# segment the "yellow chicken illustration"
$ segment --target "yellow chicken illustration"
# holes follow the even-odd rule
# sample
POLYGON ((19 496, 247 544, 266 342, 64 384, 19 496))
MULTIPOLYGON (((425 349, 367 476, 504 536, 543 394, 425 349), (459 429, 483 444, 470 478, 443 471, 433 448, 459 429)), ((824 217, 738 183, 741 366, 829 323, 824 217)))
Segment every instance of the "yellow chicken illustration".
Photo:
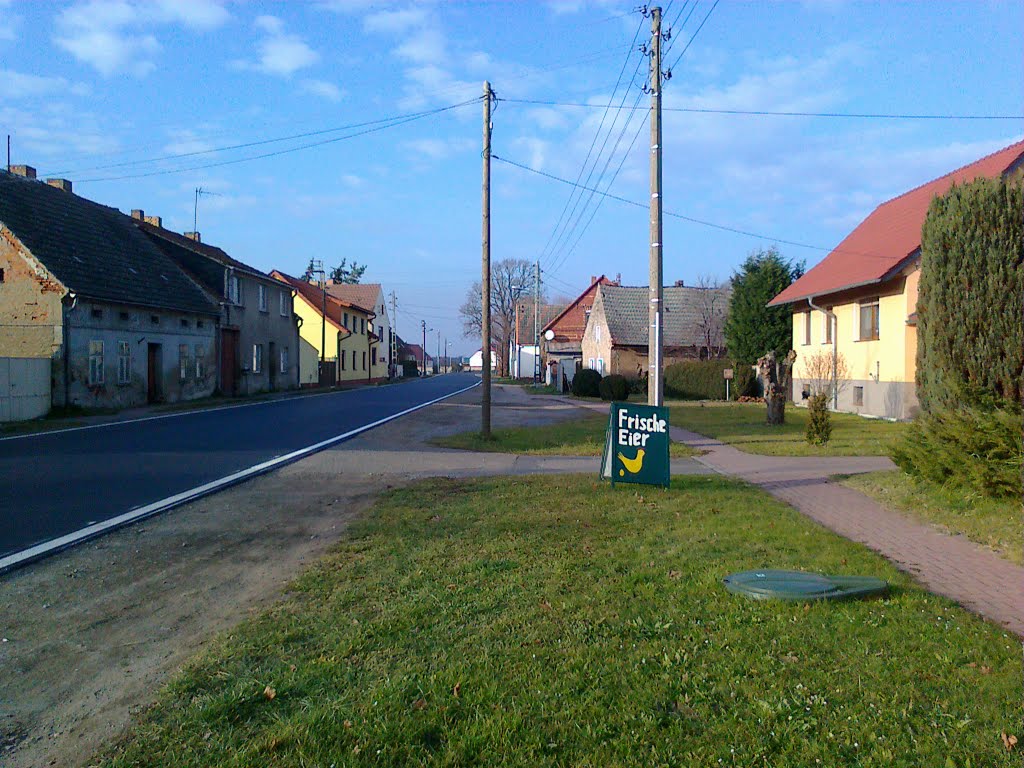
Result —
MULTIPOLYGON (((620 451, 617 456, 625 468, 632 474, 636 474, 641 470, 645 453, 645 449, 638 449, 635 458, 629 459, 620 451)), ((620 470, 620 476, 624 476, 624 471, 620 470)))

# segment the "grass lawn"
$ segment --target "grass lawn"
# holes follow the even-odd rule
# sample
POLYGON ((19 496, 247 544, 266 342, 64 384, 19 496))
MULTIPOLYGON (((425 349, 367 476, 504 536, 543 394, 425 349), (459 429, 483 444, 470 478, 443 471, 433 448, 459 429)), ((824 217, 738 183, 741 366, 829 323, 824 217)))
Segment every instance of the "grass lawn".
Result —
POLYGON ((723 441, 749 453, 785 456, 817 456, 888 455, 889 443, 905 429, 905 424, 865 418, 852 414, 832 413, 833 430, 830 442, 826 447, 812 446, 806 442, 805 435, 808 413, 807 409, 790 406, 786 407, 786 423, 779 427, 769 426, 765 423, 766 409, 763 404, 749 403, 710 403, 703 406, 697 403, 678 402, 671 402, 671 424, 723 441))
POLYGON ((949 489, 924 481, 919 481, 899 470, 878 472, 842 478, 843 484, 867 494, 883 505, 896 510, 909 513, 917 518, 940 526, 993 549, 1003 557, 1017 564, 1024 564, 1021 539, 1021 503, 1019 499, 991 499, 962 489, 949 489))
POLYGON ((293 584, 286 599, 227 633, 177 675, 121 741, 92 762, 109 768, 133 766, 513 766, 764 766, 794 768, 813 766, 1019 766, 1020 755, 1003 747, 1002 733, 1020 736, 1022 689, 1018 640, 951 604, 916 588, 882 558, 821 528, 756 489, 718 476, 674 477, 671 491, 613 489, 590 478, 575 476, 461 481, 440 478, 388 493, 338 547, 293 584), (769 565, 881 576, 897 586, 887 599, 835 604, 751 602, 725 592, 719 580, 732 571, 769 565))
MULTIPOLYGON (((466 432, 430 441, 437 446, 466 450, 541 455, 602 456, 608 415, 590 415, 579 418, 536 427, 509 428, 492 430, 492 440, 483 440, 478 432, 466 432)), ((694 455, 696 451, 681 443, 671 443, 670 454, 675 457, 685 457, 694 455)))

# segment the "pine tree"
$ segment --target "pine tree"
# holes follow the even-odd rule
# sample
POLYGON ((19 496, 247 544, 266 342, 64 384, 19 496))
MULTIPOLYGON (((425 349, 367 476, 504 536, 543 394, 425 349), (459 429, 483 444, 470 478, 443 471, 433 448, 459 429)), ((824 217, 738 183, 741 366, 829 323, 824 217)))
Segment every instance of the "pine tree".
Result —
POLYGON ((804 263, 795 263, 783 258, 776 247, 750 253, 737 273, 732 277, 732 290, 725 328, 725 336, 730 357, 740 366, 753 364, 769 351, 775 352, 777 357, 784 357, 792 346, 792 330, 791 307, 767 307, 768 302, 804 273, 804 263))

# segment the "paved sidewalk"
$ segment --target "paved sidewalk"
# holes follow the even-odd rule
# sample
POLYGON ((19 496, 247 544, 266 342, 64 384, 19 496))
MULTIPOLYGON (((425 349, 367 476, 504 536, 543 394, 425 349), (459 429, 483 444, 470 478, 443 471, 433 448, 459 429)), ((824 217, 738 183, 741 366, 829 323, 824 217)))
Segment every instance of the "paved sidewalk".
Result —
POLYGON ((676 427, 671 427, 671 438, 707 452, 696 460, 714 470, 756 484, 817 522, 847 538, 865 544, 911 574, 931 591, 946 596, 984 617, 1004 626, 1019 636, 1024 636, 1024 570, 963 537, 943 533, 927 525, 886 509, 860 492, 829 481, 831 475, 857 473, 895 468, 885 457, 840 457, 818 458, 774 457, 749 454, 716 440, 676 427))

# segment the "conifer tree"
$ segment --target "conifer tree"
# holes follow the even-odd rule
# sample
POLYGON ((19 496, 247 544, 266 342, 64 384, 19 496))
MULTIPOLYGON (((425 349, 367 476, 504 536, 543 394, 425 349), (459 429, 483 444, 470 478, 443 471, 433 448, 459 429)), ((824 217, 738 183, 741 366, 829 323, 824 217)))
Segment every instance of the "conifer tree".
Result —
POLYGON ((751 365, 768 352, 774 352, 780 359, 792 348, 792 311, 789 306, 767 307, 768 302, 804 273, 804 263, 794 263, 784 258, 775 247, 750 253, 732 280, 732 291, 724 330, 729 356, 739 365, 751 365))

